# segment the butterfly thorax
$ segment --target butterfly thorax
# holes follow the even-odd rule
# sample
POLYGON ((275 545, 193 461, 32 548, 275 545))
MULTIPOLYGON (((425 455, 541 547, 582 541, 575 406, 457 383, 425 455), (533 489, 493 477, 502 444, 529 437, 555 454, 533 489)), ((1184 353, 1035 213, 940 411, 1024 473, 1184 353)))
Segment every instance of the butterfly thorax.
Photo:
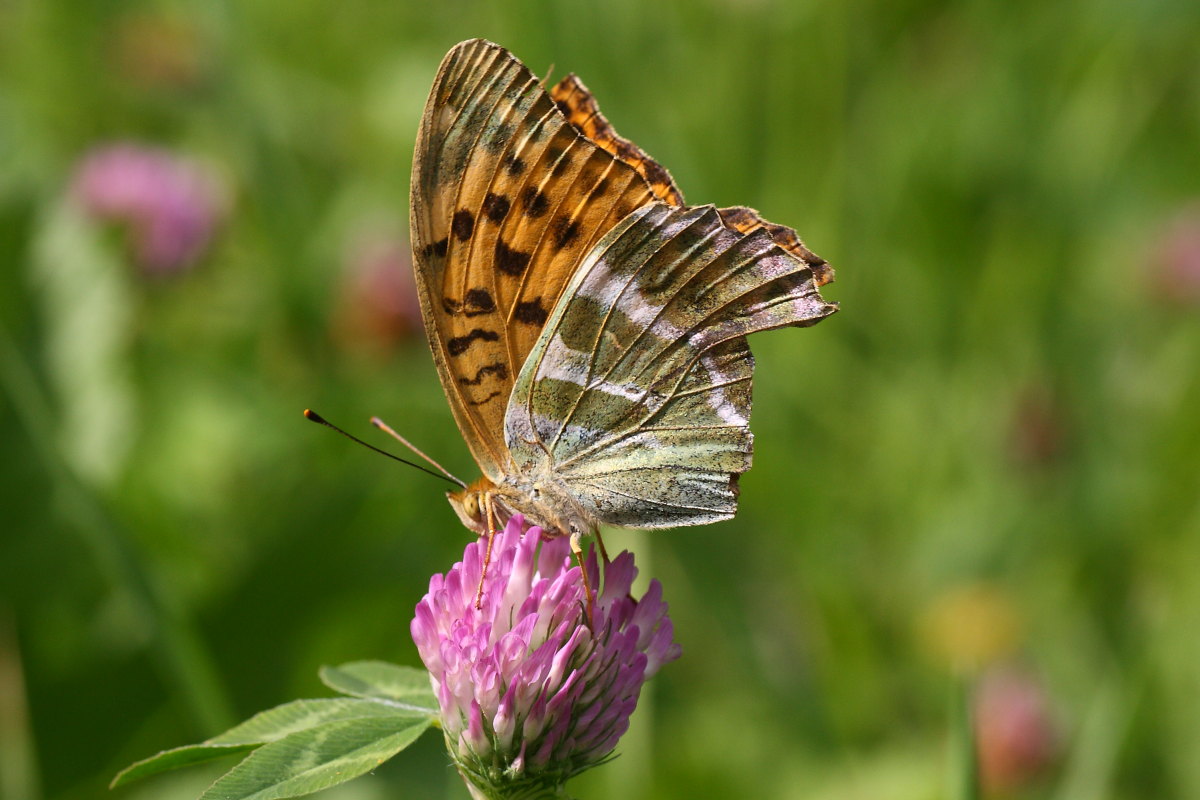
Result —
POLYGON ((486 477, 482 477, 458 492, 447 493, 447 497, 463 524, 481 535, 488 532, 487 510, 490 503, 493 523, 497 528, 503 527, 511 516, 518 513, 523 515, 529 524, 542 528, 544 537, 549 538, 575 534, 586 535, 595 533, 599 524, 583 509, 562 483, 549 474, 534 475, 506 475, 498 485, 486 477))

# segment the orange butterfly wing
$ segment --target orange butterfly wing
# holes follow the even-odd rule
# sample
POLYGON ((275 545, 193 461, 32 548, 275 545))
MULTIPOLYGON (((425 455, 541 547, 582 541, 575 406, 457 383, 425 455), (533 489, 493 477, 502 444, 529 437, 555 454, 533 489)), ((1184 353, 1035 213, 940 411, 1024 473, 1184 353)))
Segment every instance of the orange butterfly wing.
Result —
POLYGON ((411 194, 411 228, 416 276, 426 329, 442 384, 462 434, 483 473, 497 482, 511 464, 503 438, 504 414, 514 380, 581 258, 604 234, 635 209, 662 198, 665 185, 682 201, 668 174, 632 144, 616 136, 580 83, 569 75, 555 91, 572 81, 575 88, 553 99, 533 74, 505 49, 484 40, 471 40, 455 46, 442 62, 426 105, 416 143, 411 194))
MULTIPOLYGON (((671 206, 684 206, 684 198, 668 171, 652 159, 634 143, 620 136, 600 111, 598 105, 588 89, 576 75, 570 73, 550 90, 551 95, 565 115, 568 121, 599 146, 636 169, 649 184, 656 197, 671 206)), ((813 271, 816 285, 823 286, 833 280, 833 271, 826 261, 810 251, 791 228, 764 220, 754 209, 742 206, 717 209, 723 226, 746 235, 760 228, 765 229, 775 243, 788 252, 806 262, 813 271)))
POLYGON ((578 77, 572 73, 565 77, 549 91, 551 96, 570 123, 596 144, 624 162, 634 167, 650 185, 656 197, 669 205, 684 206, 684 198, 668 171, 650 158, 635 144, 619 135, 600 111, 598 105, 590 92, 578 77))

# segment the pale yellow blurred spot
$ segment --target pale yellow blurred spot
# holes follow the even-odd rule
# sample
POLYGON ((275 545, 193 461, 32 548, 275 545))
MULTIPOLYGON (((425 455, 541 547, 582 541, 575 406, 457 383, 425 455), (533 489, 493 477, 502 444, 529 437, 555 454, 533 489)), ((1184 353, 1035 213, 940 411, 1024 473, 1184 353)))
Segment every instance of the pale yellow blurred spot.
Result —
POLYGON ((997 662, 1012 654, 1019 644, 1023 631, 1023 619, 1010 593, 998 585, 982 582, 954 586, 936 598, 920 617, 918 630, 922 643, 930 657, 957 672, 973 672, 986 665, 997 662))

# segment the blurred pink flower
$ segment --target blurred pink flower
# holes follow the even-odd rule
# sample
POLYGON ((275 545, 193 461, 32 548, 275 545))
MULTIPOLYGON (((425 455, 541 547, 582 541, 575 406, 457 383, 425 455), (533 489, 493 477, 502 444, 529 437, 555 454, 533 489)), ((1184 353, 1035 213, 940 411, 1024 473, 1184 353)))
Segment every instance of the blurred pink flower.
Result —
POLYGON ((1190 307, 1200 306, 1200 205, 1196 205, 1179 214, 1166 228, 1154 256, 1154 274, 1156 287, 1161 296, 1169 302, 1190 307))
POLYGON ((584 586, 565 537, 542 542, 540 528, 525 529, 519 514, 496 536, 479 610, 475 606, 486 541, 468 544, 463 559, 446 574, 432 577, 428 594, 419 603, 410 629, 438 697, 446 743, 463 777, 485 796, 498 796, 533 787, 553 788, 608 757, 627 728, 644 682, 680 654, 659 582, 653 581, 641 601, 629 595, 637 570, 628 551, 603 566, 603 585, 594 551, 586 562, 591 586, 598 588, 592 627, 586 623, 584 586))
POLYGON ((352 345, 368 344, 389 347, 404 339, 424 331, 408 241, 398 236, 383 234, 371 234, 356 237, 348 247, 343 269, 343 283, 334 320, 334 334, 341 342, 352 345))
POLYGON ((1042 773, 1058 757, 1059 741, 1051 713, 1049 700, 1040 682, 1030 675, 1009 669, 993 671, 982 678, 975 695, 975 724, 981 774, 984 786, 995 792, 1005 792, 1025 785, 1042 773))
POLYGON ((133 143, 118 143, 99 147, 87 153, 77 166, 70 193, 94 219, 128 225, 132 252, 137 263, 150 273, 177 272, 190 266, 199 258, 209 243, 222 212, 221 194, 215 176, 196 162, 162 149, 133 143))

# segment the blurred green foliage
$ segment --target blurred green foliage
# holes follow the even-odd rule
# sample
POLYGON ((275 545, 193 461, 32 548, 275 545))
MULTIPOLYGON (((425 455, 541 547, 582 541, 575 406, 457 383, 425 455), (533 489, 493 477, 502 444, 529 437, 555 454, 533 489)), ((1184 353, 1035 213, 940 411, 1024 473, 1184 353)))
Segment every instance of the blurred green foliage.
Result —
MULTIPOLYGON (((953 783, 946 748, 957 669, 1017 668, 1044 691, 1054 744, 1036 778, 1014 778, 1005 796, 1069 800, 1200 797, 1200 492, 1200 292, 1180 292, 1161 240, 1200 197, 1200 7, 1190 0, 795 2, 755 0, 443 2, 99 2, 0 0, 0 412, 4 421, 0 484, 0 791, 13 800, 95 798, 119 767, 294 697, 318 695, 317 666, 373 657, 418 665, 406 626, 429 575, 459 558, 466 536, 431 479, 378 458, 302 421, 306 405, 368 437, 367 417, 379 414, 467 479, 476 473, 454 427, 420 334, 355 322, 368 311, 349 265, 363 236, 404 237, 411 149, 426 92, 442 54, 456 41, 480 35, 504 43, 536 71, 579 72, 617 128, 670 168, 691 203, 747 204, 790 226, 839 270, 828 293, 844 311, 816 328, 757 336, 756 468, 744 478, 740 517, 723 525, 654 535, 613 532, 609 547, 630 547, 665 586, 685 656, 655 680, 616 761, 572 786, 579 797, 936 798, 953 783), (91 147, 119 139, 161 146, 212 165, 227 187, 228 211, 207 255, 191 272, 149 279, 130 260, 120 238, 72 215, 65 197, 74 166, 91 147)), ((434 735, 398 760, 329 797, 465 797, 434 735)), ((193 797, 211 773, 158 779, 111 796, 193 797)))

